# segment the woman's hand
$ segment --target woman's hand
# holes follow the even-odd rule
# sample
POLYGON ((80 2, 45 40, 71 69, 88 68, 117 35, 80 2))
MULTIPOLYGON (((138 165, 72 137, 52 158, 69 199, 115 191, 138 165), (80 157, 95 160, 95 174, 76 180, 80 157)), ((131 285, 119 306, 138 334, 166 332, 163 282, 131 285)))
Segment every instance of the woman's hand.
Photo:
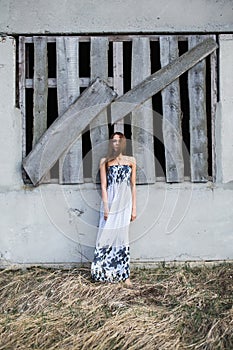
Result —
POLYGON ((136 211, 133 207, 131 215, 131 221, 134 221, 136 218, 136 211))
POLYGON ((132 208, 131 217, 131 221, 134 221, 136 218, 136 161, 134 157, 131 157, 132 162, 131 163, 132 170, 131 177, 131 182, 132 200, 132 208))
POLYGON ((134 221, 136 218, 136 216, 132 215, 131 216, 131 221, 134 221))
POLYGON ((107 220, 109 214, 109 210, 107 206, 105 209, 104 207, 104 220, 107 220))
POLYGON ((108 203, 107 186, 106 166, 106 158, 102 158, 100 161, 100 172, 101 186, 102 196, 102 200, 104 204, 104 220, 107 220, 109 214, 108 203))

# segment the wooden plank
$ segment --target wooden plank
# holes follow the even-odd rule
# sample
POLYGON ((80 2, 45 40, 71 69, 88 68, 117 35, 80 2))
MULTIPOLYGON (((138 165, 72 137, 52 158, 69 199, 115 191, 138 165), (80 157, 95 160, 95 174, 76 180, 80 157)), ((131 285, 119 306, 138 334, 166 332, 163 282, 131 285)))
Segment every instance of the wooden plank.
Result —
MULTIPOLYGON (((149 99, 135 110, 131 115, 132 146, 133 154, 137 161, 137 184, 148 183, 155 183, 155 170, 153 128, 153 113, 152 100, 149 99)), ((142 38, 138 37, 133 39, 132 46, 132 71, 131 78, 133 87, 140 83, 144 79, 151 75, 150 47, 150 43, 148 38, 142 38)))
MULTIPOLYGON (((113 42, 113 78, 114 86, 113 84, 114 91, 116 91, 118 95, 118 96, 122 96, 124 92, 124 88, 123 67, 123 42, 113 42)), ((118 131, 124 133, 124 120, 123 118, 114 124, 114 132, 118 131)))
POLYGON ((217 46, 216 42, 212 39, 206 39, 206 40, 173 61, 169 64, 153 74, 149 77, 112 103, 111 108, 111 118, 113 124, 135 109, 139 105, 144 102, 152 96, 160 91, 168 85, 175 80, 181 75, 207 56, 215 50, 216 50, 217 46))
POLYGON ((92 120, 107 107, 116 96, 116 93, 103 82, 98 79, 95 80, 93 84, 80 95, 80 96, 69 108, 62 116, 57 118, 54 122, 46 131, 38 142, 23 162, 24 168, 28 174, 33 184, 37 186, 43 177, 55 163, 59 158, 72 144, 92 120))
MULTIPOLYGON (((48 78, 48 88, 56 88, 57 85, 56 78, 48 78)), ((28 78, 26 80, 26 88, 33 88, 34 84, 34 79, 28 78)))
POLYGON ((25 69, 26 71, 25 60, 25 37, 20 37, 19 40, 19 104, 21 112, 22 118, 22 131, 23 129, 22 136, 22 157, 24 158, 26 155, 26 103, 25 88, 26 80, 25 78, 26 74, 25 69))
MULTIPOLYGON (((32 146, 33 148, 47 128, 47 111, 48 89, 48 68, 47 45, 47 37, 39 36, 35 36, 33 40, 34 42, 34 67, 33 86, 34 90, 33 97, 33 137, 32 146)), ((50 181, 50 172, 48 172, 42 181, 46 183, 50 181)), ((27 61, 29 62, 29 57, 27 61)))
MULTIPOLYGON (((117 42, 131 42, 135 35, 123 35, 119 34, 121 35, 108 35, 109 43, 110 41, 117 42)), ((151 41, 159 41, 159 35, 149 34, 142 34, 141 37, 145 37, 149 39, 151 41)), ((92 38, 88 35, 82 35, 80 36, 76 36, 77 39, 79 39, 79 42, 90 42, 90 38, 92 38)), ((187 40, 189 35, 187 35, 183 34, 178 36, 178 41, 185 41, 187 40)), ((52 43, 56 42, 57 36, 49 36, 48 39, 48 43, 52 43)), ((31 43, 33 42, 33 38, 31 37, 25 37, 25 42, 27 43, 31 43)))
MULTIPOLYGON (((184 164, 182 150, 182 139, 181 116, 180 86, 178 79, 177 79, 167 87, 162 90, 163 123, 163 137, 165 149, 166 177, 167 182, 184 182, 184 164)), ((179 56, 178 45, 178 40, 177 36, 160 36, 160 56, 161 68, 167 65, 179 56)))
MULTIPOLYGON (((25 44, 25 37, 20 36, 19 39, 19 105, 21 113, 22 119, 22 158, 23 160, 26 156, 26 85, 26 64, 25 57, 26 53, 25 44)), ((26 182, 27 178, 25 170, 23 168, 22 175, 24 182, 26 182)))
MULTIPOLYGON (((107 154, 109 134, 108 127, 108 120, 107 109, 105 109, 90 124, 90 136, 92 147, 92 178, 93 182, 100 182, 99 173, 99 167, 100 159, 107 154)), ((98 77, 106 82, 108 75, 108 47, 109 45, 107 37, 91 37, 91 79, 94 79, 98 77)))
POLYGON ((47 37, 34 37, 34 84, 33 107, 33 147, 37 143, 40 138, 47 128, 47 109, 48 87, 48 69, 47 46, 47 37))
MULTIPOLYGON (((88 87, 90 84, 91 79, 86 77, 80 77, 78 83, 79 87, 88 87)), ((48 88, 56 88, 57 86, 57 79, 55 78, 48 78, 48 88)), ((26 81, 26 88, 33 88, 34 85, 33 80, 34 79, 27 78, 26 81)), ((113 86, 113 79, 112 77, 108 77, 107 82, 109 86, 113 86)))
MULTIPOLYGON (((190 116, 190 153, 191 175, 191 182, 208 182, 208 152, 207 125, 206 102, 206 63, 204 59, 189 70, 188 75, 189 102, 190 116)), ((189 49, 194 47, 203 40, 203 36, 191 36, 189 39, 189 49)))
MULTIPOLYGON (((216 180, 216 152, 215 148, 216 142, 215 138, 216 128, 216 118, 217 98, 217 55, 216 51, 210 55, 210 59, 211 79, 211 127, 212 147, 212 181, 215 182, 216 180)), ((216 36, 212 35, 211 37, 215 40, 216 40, 216 36)))
MULTIPOLYGON (((74 37, 59 37, 56 44, 57 54, 57 85, 58 107, 58 113, 60 117, 76 99, 80 94, 79 81, 78 44, 78 40, 74 37)), ((83 173, 82 150, 82 137, 80 135, 70 149, 65 152, 59 160, 59 183, 64 184, 83 183, 83 173)))

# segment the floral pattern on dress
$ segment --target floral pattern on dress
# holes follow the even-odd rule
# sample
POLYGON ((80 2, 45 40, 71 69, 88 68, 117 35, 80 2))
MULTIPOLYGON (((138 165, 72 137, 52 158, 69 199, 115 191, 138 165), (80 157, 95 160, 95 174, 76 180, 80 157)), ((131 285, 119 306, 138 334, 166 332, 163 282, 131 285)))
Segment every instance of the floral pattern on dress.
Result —
POLYGON ((121 182, 126 182, 128 186, 130 184, 131 168, 129 165, 113 165, 108 167, 107 178, 107 182, 108 186, 110 186, 116 183, 119 184, 123 183, 121 182))
POLYGON ((92 265, 92 277, 95 281, 106 282, 110 282, 112 283, 121 281, 125 281, 130 275, 130 269, 129 262, 130 258, 129 247, 124 246, 122 247, 104 247, 96 248, 94 258, 92 265))

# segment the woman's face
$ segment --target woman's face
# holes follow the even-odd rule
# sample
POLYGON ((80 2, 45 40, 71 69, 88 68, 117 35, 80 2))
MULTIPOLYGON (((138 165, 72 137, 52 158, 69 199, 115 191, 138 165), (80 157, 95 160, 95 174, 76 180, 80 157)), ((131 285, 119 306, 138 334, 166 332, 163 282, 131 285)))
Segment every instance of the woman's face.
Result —
POLYGON ((119 135, 114 135, 112 141, 112 147, 114 151, 115 152, 119 152, 120 148, 120 145, 121 139, 119 135))

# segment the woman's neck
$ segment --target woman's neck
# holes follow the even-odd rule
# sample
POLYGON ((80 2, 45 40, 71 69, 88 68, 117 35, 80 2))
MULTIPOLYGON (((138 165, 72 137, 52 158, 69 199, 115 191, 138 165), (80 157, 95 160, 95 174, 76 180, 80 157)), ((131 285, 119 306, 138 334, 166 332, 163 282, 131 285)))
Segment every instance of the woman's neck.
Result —
POLYGON ((120 164, 121 166, 122 154, 122 153, 121 153, 115 158, 119 166, 120 164))

